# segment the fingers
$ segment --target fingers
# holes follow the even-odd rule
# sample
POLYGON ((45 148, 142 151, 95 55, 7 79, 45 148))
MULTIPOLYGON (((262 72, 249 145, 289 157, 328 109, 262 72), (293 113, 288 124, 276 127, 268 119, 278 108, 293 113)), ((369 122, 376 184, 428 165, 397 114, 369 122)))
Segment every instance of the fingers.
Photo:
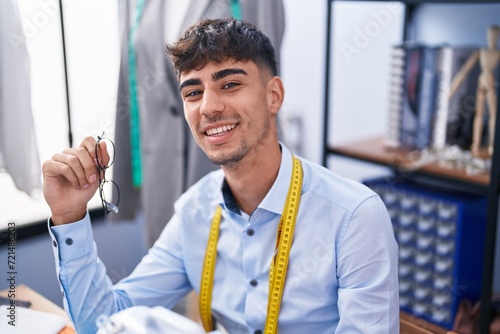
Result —
POLYGON ((105 169, 97 167, 107 166, 110 160, 110 156, 104 139, 96 147, 96 140, 92 137, 86 137, 81 143, 79 147, 66 149, 61 153, 55 154, 51 160, 45 162, 43 167, 44 175, 51 176, 64 176, 71 185, 77 189, 85 189, 89 188, 91 184, 99 180, 99 171, 103 178, 105 169))
POLYGON ((94 161, 96 166, 107 166, 110 160, 110 157, 107 149, 106 140, 101 140, 99 146, 96 146, 96 140, 92 137, 86 137, 79 146, 86 149, 89 153, 94 161))
POLYGON ((88 151, 83 147, 78 147, 65 150, 61 153, 54 155, 51 160, 52 164, 49 164, 52 175, 62 175, 71 183, 74 188, 78 189, 82 188, 87 189, 90 185, 98 180, 97 169, 94 160, 88 151))
POLYGON ((110 161, 110 157, 106 141, 101 141, 98 146, 96 146, 97 159, 96 163, 101 167, 108 166, 110 161))

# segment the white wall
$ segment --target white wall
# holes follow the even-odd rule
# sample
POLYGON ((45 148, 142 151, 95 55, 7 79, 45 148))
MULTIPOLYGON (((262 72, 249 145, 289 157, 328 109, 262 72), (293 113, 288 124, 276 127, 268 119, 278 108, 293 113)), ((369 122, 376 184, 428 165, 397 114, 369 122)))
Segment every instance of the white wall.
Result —
POLYGON ((323 0, 313 0, 305 1, 285 0, 286 28, 282 46, 281 67, 281 74, 283 78, 285 87, 285 101, 280 115, 284 125, 284 135, 286 144, 298 154, 316 162, 320 163, 322 159, 322 137, 324 104, 323 99, 324 93, 325 69, 326 15, 327 2, 323 0))

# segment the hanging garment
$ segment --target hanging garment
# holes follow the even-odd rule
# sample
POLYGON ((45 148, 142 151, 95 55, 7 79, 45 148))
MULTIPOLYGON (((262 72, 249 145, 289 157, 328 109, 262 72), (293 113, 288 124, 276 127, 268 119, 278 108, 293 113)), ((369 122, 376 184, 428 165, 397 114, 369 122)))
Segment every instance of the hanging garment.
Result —
MULTIPOLYGON (((148 247, 154 243, 173 214, 173 203, 186 189, 210 171, 219 167, 212 164, 194 141, 183 115, 183 106, 174 69, 165 52, 165 31, 170 28, 180 32, 203 18, 223 18, 231 16, 232 0, 192 0, 187 10, 181 27, 170 27, 165 18, 165 1, 155 0, 146 0, 135 33, 135 40, 129 41, 130 31, 137 8, 137 0, 121 1, 120 18, 122 45, 116 117, 116 156, 113 179, 119 184, 121 194, 120 211, 113 219, 132 219, 141 205, 144 212, 146 242, 148 247), (128 68, 129 64, 128 53, 128 43, 134 43, 137 89, 140 120, 140 134, 142 161, 142 186, 138 188, 132 185, 132 179, 130 135, 130 98, 128 68)), ((275 46, 278 59, 284 30, 284 10, 282 0, 240 0, 243 19, 256 25, 267 34, 275 46)))
POLYGON ((0 1, 0 104, 0 171, 9 173, 16 187, 32 196, 34 190, 41 190, 41 165, 38 152, 31 105, 30 70, 29 58, 16 1, 12 0, 0 1))

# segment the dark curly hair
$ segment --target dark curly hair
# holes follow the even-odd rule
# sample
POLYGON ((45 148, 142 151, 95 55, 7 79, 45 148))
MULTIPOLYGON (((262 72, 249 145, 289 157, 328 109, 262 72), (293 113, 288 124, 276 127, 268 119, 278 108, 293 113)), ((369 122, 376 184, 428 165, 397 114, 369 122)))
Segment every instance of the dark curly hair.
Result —
POLYGON ((187 29, 177 42, 166 46, 166 50, 174 65, 178 79, 181 73, 193 70, 198 70, 202 68, 208 63, 220 63, 229 59, 233 59, 237 61, 252 61, 261 68, 266 69, 273 75, 277 75, 277 67, 274 49, 268 37, 253 25, 243 21, 234 19, 221 19, 213 20, 205 19, 187 29))

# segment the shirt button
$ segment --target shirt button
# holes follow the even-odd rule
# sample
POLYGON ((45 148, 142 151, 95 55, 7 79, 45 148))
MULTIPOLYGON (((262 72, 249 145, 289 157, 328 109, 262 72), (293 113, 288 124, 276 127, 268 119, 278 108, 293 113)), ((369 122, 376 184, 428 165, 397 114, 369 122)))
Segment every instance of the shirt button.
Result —
POLYGON ((253 334, 262 334, 262 330, 257 330, 253 332, 255 333, 253 334))
POLYGON ((56 247, 57 247, 57 243, 54 239, 53 241, 53 246, 56 247))
POLYGON ((256 287, 258 284, 257 280, 256 279, 252 279, 250 282, 250 284, 252 287, 256 287))
POLYGON ((65 242, 67 245, 72 245, 73 244, 73 240, 71 238, 67 238, 65 242))
POLYGON ((247 233, 248 236, 253 236, 255 233, 253 229, 248 229, 246 233, 247 233))

